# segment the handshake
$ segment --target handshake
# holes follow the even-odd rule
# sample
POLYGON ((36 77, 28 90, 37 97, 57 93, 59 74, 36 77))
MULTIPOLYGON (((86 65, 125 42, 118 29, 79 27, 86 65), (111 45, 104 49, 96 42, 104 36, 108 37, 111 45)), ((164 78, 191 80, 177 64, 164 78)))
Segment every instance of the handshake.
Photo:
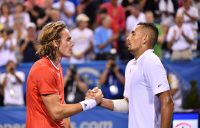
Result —
POLYGON ((86 94, 85 100, 80 102, 81 105, 83 109, 83 111, 94 108, 95 107, 97 107, 95 106, 101 103, 103 99, 103 95, 101 90, 97 87, 96 87, 91 90, 89 89, 86 94))

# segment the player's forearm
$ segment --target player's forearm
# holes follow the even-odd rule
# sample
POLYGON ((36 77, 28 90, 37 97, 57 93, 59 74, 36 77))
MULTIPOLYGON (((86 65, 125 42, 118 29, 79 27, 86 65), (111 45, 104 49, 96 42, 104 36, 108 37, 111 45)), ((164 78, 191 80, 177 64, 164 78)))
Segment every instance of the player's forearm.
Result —
POLYGON ((80 103, 76 103, 78 104, 61 104, 55 108, 54 109, 53 113, 51 113, 51 115, 54 121, 55 120, 60 120, 66 118, 67 118, 82 111, 83 111, 82 107, 80 103))
POLYGON ((163 104, 162 103, 161 112, 161 128, 170 128, 171 126, 172 117, 173 111, 173 107, 174 105, 172 99, 170 99, 167 101, 163 104))
POLYGON ((114 107, 113 102, 112 100, 103 98, 102 102, 101 102, 100 106, 110 110, 113 111, 114 107))

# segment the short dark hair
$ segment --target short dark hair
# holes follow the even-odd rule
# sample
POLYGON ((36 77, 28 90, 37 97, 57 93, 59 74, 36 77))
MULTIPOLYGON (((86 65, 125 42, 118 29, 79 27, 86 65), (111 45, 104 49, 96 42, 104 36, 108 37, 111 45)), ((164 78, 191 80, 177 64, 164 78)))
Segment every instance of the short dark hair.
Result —
POLYGON ((152 45, 153 46, 157 43, 158 37, 158 30, 156 26, 152 23, 140 23, 137 25, 140 25, 144 27, 147 31, 150 31, 150 42, 152 45))

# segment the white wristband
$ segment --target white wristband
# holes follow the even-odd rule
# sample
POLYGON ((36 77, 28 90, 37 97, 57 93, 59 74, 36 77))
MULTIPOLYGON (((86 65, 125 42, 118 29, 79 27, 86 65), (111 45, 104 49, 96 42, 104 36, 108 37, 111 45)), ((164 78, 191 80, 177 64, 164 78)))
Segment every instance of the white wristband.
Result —
POLYGON ((85 100, 80 102, 80 103, 82 107, 83 111, 88 110, 93 108, 97 105, 96 100, 92 99, 87 99, 85 100))
POLYGON ((113 101, 113 105, 114 105, 113 111, 118 112, 124 113, 128 113, 129 109, 129 105, 127 101, 128 100, 123 99, 120 99, 116 100, 111 100, 113 101))

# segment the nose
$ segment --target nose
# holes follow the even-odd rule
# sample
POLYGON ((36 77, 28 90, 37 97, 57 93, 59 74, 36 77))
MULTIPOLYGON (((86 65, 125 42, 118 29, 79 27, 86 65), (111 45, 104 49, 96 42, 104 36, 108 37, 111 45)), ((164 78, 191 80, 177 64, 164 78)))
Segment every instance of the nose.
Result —
POLYGON ((71 47, 75 46, 74 45, 74 43, 72 42, 70 42, 71 47))
POLYGON ((128 38, 130 38, 129 34, 126 39, 127 41, 131 40, 128 38))

